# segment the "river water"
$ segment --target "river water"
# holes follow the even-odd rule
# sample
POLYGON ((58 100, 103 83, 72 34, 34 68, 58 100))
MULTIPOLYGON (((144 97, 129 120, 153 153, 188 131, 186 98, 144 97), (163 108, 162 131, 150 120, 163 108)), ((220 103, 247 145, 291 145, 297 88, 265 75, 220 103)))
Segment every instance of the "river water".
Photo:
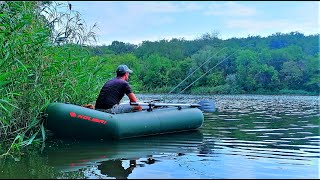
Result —
MULTIPOLYGON (((213 100, 218 110, 213 113, 204 113, 205 118, 202 127, 195 131, 177 133, 136 138, 110 142, 98 141, 78 141, 54 139, 47 142, 43 153, 19 162, 14 165, 8 161, 6 169, 3 165, 0 173, 0 178, 35 178, 46 177, 51 173, 54 178, 119 178, 138 179, 151 178, 171 179, 196 178, 208 178, 212 179, 221 178, 291 178, 295 179, 320 178, 319 169, 320 150, 319 105, 319 96, 282 96, 260 95, 217 95, 207 96, 173 95, 167 97, 171 102, 194 103, 204 99, 213 100)), ((136 95, 141 100, 162 99, 161 95, 136 95)))

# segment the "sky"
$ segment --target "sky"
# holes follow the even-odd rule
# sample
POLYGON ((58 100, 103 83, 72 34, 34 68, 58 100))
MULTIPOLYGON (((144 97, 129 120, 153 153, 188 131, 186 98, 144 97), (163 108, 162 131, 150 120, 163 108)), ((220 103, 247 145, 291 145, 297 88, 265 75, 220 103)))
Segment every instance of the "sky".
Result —
POLYGON ((69 1, 72 5, 73 10, 78 11, 88 26, 93 26, 96 22, 97 26, 95 30, 97 37, 97 45, 108 45, 115 41, 120 41, 125 43, 138 44, 144 41, 170 40, 173 38, 183 38, 187 40, 192 40, 200 37, 206 33, 218 33, 218 38, 223 39, 248 37, 249 36, 257 36, 266 37, 278 32, 283 33, 288 33, 297 31, 306 35, 313 35, 319 33, 319 15, 320 1, 69 1))

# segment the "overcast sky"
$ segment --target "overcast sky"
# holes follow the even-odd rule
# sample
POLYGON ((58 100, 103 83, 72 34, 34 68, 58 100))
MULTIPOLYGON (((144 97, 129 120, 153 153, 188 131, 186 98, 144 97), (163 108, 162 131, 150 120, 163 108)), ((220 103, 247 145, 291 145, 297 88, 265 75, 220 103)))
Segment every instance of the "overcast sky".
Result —
POLYGON ((258 35, 265 37, 279 32, 286 33, 297 31, 307 35, 319 33, 319 12, 320 2, 314 1, 70 1, 74 10, 78 11, 89 26, 97 23, 98 29, 94 30, 97 34, 99 45, 103 44, 108 45, 115 40, 129 43, 138 44, 145 40, 154 41, 165 39, 169 40, 172 38, 184 38, 188 40, 195 39, 205 33, 218 32, 221 39, 226 39, 234 37, 248 37, 248 35, 258 35))

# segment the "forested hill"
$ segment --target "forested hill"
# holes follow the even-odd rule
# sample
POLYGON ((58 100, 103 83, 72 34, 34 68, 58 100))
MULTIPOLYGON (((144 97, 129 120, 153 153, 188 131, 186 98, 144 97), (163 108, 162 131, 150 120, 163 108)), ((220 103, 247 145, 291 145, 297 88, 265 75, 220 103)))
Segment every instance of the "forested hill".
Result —
MULTIPOLYGON (((97 46, 91 48, 92 56, 109 59, 112 58, 116 59, 120 57, 122 63, 128 63, 135 71, 132 82, 137 90, 141 92, 151 92, 164 93, 168 92, 189 76, 189 78, 177 88, 175 94, 180 92, 201 94, 212 93, 224 94, 237 93, 284 94, 319 94, 319 85, 320 81, 319 72, 319 34, 306 36, 298 32, 285 33, 277 33, 267 37, 253 36, 249 36, 246 38, 233 38, 225 40, 219 39, 216 34, 203 34, 200 38, 193 40, 176 39, 155 41, 156 42, 144 41, 138 45, 116 41, 113 41, 111 45, 105 46, 97 46)), ((111 66, 116 66, 116 61, 108 60, 111 66)))

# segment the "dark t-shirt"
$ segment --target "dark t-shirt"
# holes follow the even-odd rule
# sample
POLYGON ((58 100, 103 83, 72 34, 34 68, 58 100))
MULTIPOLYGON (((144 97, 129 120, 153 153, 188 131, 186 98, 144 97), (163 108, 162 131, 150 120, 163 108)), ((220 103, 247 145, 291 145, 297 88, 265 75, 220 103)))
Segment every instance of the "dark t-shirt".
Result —
POLYGON ((127 81, 123 80, 119 78, 115 78, 106 82, 102 88, 96 101, 95 108, 98 109, 108 109, 112 108, 113 105, 118 104, 119 104, 121 100, 125 94, 127 95, 133 92, 127 81))

